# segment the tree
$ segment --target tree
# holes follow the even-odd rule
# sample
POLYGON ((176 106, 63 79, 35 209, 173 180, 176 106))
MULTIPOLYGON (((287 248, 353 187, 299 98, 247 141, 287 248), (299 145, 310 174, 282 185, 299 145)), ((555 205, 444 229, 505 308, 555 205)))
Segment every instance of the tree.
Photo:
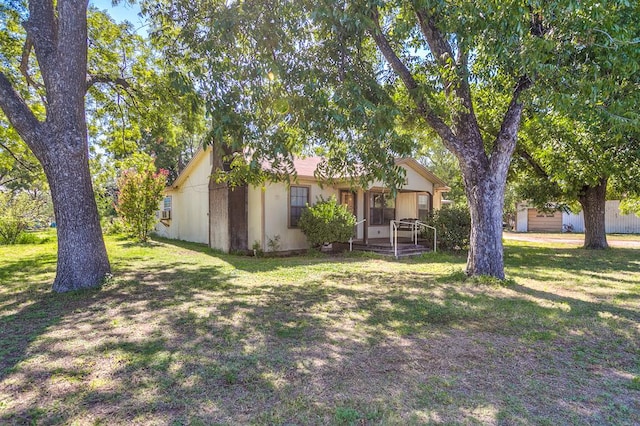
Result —
POLYGON ((552 201, 568 204, 580 203, 585 219, 585 249, 602 249, 608 247, 605 230, 605 202, 608 189, 612 189, 620 194, 636 195, 640 189, 637 178, 640 168, 640 140, 638 133, 640 122, 637 106, 640 102, 640 53, 637 36, 640 29, 640 4, 633 2, 600 3, 594 2, 576 6, 576 19, 564 18, 563 25, 556 28, 548 40, 556 54, 554 60, 555 71, 539 81, 536 97, 532 99, 528 107, 530 117, 525 124, 522 141, 518 149, 517 176, 520 194, 540 206, 552 201))
POLYGON ((527 199, 540 208, 548 207, 550 201, 554 203, 554 208, 575 210, 578 203, 583 211, 585 220, 585 238, 584 247, 588 249, 603 249, 608 247, 605 229, 605 204, 608 192, 616 186, 619 193, 637 192, 640 188, 634 177, 640 170, 640 146, 626 135, 619 135, 611 128, 598 130, 593 124, 589 127, 579 121, 573 120, 555 113, 548 113, 543 115, 539 114, 528 120, 523 127, 523 137, 517 153, 517 160, 514 165, 514 178, 518 192, 522 199, 527 199))
POLYGON ((99 221, 88 165, 88 149, 84 99, 87 89, 100 79, 87 75, 87 2, 81 0, 29 1, 27 17, 24 23, 26 35, 22 57, 24 79, 30 82, 32 89, 43 96, 46 114, 44 120, 37 117, 16 88, 18 83, 13 75, 0 70, 0 107, 13 127, 29 147, 43 167, 51 191, 58 233, 58 255, 56 275, 53 285, 54 291, 61 292, 98 286, 111 271, 99 221), (32 51, 35 55, 41 82, 34 81, 27 71, 32 51))
POLYGON ((118 181, 118 193, 117 212, 121 216, 126 227, 137 239, 143 242, 147 241, 149 232, 157 222, 156 213, 166 185, 168 172, 164 170, 156 172, 152 162, 142 167, 130 169, 123 171, 118 181))
MULTIPOLYGON (((460 165, 473 223, 467 269, 470 275, 485 274, 503 278, 502 227, 502 204, 507 172, 514 147, 522 110, 520 96, 530 86, 529 63, 537 61, 544 33, 538 9, 517 1, 507 3, 452 1, 361 1, 267 2, 254 1, 236 2, 210 1, 206 8, 194 7, 185 2, 152 10, 157 22, 180 40, 199 39, 194 43, 187 43, 190 56, 207 50, 213 69, 199 72, 214 77, 207 82, 214 86, 213 95, 233 108, 245 101, 261 107, 254 123, 268 123, 271 132, 256 149, 273 153, 275 158, 295 145, 289 141, 312 134, 306 145, 318 146, 318 138, 343 139, 325 151, 331 158, 329 163, 369 165, 395 189, 403 178, 394 178, 390 159, 399 152, 406 152, 411 145, 399 143, 393 128, 403 115, 411 115, 416 122, 433 130, 456 157, 460 165), (496 131, 491 134, 480 125, 473 104, 477 87, 484 87, 502 108, 496 131), (212 61, 237 63, 253 72, 236 91, 224 91, 229 75, 219 84, 218 64, 212 61), (235 61, 242 51, 253 54, 253 62, 235 61), (277 120, 266 122, 268 114, 277 120), (279 143, 266 143, 271 137, 279 143), (266 74, 273 83, 263 81, 266 74)), ((236 141, 244 142, 244 133, 236 141)), ((254 124, 249 130, 262 128, 254 124)))

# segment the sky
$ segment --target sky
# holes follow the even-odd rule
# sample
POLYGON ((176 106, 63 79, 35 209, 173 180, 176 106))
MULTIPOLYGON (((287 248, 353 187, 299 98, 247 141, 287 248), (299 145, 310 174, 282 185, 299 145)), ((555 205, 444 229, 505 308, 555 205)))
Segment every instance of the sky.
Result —
POLYGON ((137 3, 132 5, 128 4, 124 1, 120 1, 117 6, 112 6, 112 0, 90 0, 89 4, 94 6, 101 10, 106 10, 109 15, 117 22, 128 21, 133 24, 135 28, 143 27, 145 22, 139 17, 140 8, 137 3))

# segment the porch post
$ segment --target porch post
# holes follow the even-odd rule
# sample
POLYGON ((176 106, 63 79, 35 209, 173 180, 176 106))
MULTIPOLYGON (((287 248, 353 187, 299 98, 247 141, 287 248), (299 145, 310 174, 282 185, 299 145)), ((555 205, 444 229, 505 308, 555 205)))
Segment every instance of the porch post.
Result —
POLYGON ((363 214, 363 218, 367 220, 363 223, 363 240, 365 245, 368 245, 368 232, 369 220, 370 220, 368 212, 369 212, 369 191, 363 190, 364 196, 363 205, 364 209, 363 214))

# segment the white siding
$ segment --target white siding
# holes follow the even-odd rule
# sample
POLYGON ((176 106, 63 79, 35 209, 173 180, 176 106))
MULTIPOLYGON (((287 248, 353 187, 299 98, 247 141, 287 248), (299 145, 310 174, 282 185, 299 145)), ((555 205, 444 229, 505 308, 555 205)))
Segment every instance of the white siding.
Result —
POLYGON ((255 242, 258 242, 263 250, 266 250, 266 245, 262 242, 263 236, 263 212, 262 207, 263 189, 262 187, 250 186, 248 189, 248 245, 249 249, 252 249, 255 242))
POLYGON ((156 226, 156 232, 161 236, 168 238, 188 241, 208 244, 209 234, 208 206, 209 196, 208 182, 211 171, 210 155, 202 155, 193 167, 191 172, 177 189, 167 189, 164 194, 172 196, 172 217, 170 221, 166 221, 167 225, 160 223, 156 226))
POLYGON ((528 205, 525 203, 518 203, 516 206, 516 232, 528 232, 528 205))
MULTIPOLYGON (((307 249, 309 246, 305 236, 299 228, 289 228, 288 220, 289 216, 289 191, 287 186, 283 183, 272 183, 265 186, 265 249, 268 250, 268 243, 270 238, 273 239, 276 235, 280 235, 280 245, 279 250, 283 251, 307 249)), ((338 196, 339 191, 332 187, 327 186, 320 188, 315 181, 301 181, 292 186, 310 186, 310 204, 314 205, 320 195, 326 199, 333 195, 338 196)))
MULTIPOLYGON (((605 211, 605 231, 608 233, 640 233, 640 217, 633 214, 628 215, 624 215, 619 211, 620 200, 612 200, 606 202, 605 211)), ((563 225, 571 225, 574 232, 584 232, 584 216, 582 211, 577 214, 569 213, 563 213, 563 225)))

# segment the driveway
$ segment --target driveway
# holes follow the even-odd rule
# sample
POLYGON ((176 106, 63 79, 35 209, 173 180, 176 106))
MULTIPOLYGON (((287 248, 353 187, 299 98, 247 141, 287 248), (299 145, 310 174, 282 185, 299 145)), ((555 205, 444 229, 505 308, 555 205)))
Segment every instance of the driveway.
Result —
MULTIPOLYGON (((527 241, 533 242, 556 243, 563 243, 581 246, 584 242, 584 234, 572 233, 524 233, 504 232, 502 237, 506 240, 527 241)), ((630 248, 640 248, 640 235, 607 235, 607 241, 611 247, 630 248)))

